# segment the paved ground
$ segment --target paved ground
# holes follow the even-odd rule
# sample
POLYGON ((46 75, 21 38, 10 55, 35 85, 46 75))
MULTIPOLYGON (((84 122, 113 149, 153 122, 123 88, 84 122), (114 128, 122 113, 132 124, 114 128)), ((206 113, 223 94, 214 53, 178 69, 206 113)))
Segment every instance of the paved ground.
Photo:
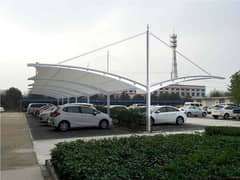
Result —
POLYGON ((31 140, 29 131, 26 119, 24 113, 0 113, 1 131, 1 179, 6 180, 14 180, 19 179, 30 180, 34 179, 35 180, 44 180, 41 174, 41 170, 37 162, 35 154, 33 148, 32 140, 31 140))
MULTIPOLYGON (((34 140, 58 139, 62 139, 80 137, 86 137, 101 136, 118 135, 122 135, 126 134, 133 133, 126 129, 118 127, 114 127, 110 129, 105 130, 97 128, 81 128, 73 129, 67 132, 61 132, 54 129, 50 127, 43 123, 40 123, 38 119, 30 115, 27 115, 27 117, 30 129, 34 140)), ((205 126, 204 126, 197 124, 193 124, 187 123, 181 126, 179 126, 174 124, 170 124, 154 125, 153 127, 153 131, 169 132, 182 131, 195 130, 199 130, 204 129, 205 126)))
POLYGON ((99 136, 109 135, 113 135, 128 134, 129 132, 129 130, 122 128, 114 128, 103 130, 105 129, 93 128, 80 128, 72 129, 66 132, 61 132, 53 128, 48 126, 44 123, 40 123, 38 119, 37 118, 30 115, 25 116, 27 117, 28 122, 31 132, 32 136, 34 140, 54 139, 72 138, 77 137, 85 137, 94 136, 101 135, 99 136))

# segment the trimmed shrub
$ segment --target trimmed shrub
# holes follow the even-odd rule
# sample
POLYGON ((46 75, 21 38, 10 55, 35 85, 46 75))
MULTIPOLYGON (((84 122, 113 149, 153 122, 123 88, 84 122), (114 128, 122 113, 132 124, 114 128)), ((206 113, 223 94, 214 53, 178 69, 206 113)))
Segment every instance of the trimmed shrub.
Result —
POLYGON ((93 140, 86 142, 79 140, 71 142, 58 143, 51 153, 51 161, 57 173, 61 179, 67 180, 90 179, 111 179, 115 180, 122 179, 205 179, 218 179, 227 177, 240 178, 240 137, 220 136, 181 135, 159 136, 148 136, 103 140, 93 140))
POLYGON ((219 135, 234 136, 240 136, 240 127, 206 127, 205 129, 205 133, 208 135, 219 135))

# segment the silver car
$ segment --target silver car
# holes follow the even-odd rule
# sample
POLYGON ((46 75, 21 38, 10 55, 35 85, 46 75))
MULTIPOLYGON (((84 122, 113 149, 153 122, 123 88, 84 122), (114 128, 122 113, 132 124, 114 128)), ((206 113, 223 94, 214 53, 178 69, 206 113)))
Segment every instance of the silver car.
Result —
POLYGON ((188 106, 180 108, 180 110, 184 111, 187 116, 190 117, 195 116, 206 117, 207 113, 206 111, 199 107, 193 106, 188 106))

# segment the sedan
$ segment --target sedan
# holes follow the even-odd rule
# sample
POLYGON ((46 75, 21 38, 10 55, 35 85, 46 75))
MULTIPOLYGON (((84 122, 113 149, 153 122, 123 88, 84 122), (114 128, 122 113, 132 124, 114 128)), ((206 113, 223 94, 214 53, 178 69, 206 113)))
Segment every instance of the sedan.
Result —
POLYGON ((184 112, 172 106, 153 106, 151 109, 151 118, 152 124, 167 123, 173 123, 179 125, 181 125, 185 123, 187 118, 184 112))
POLYGON ((197 116, 206 117, 207 113, 206 111, 201 108, 194 106, 186 106, 188 107, 184 107, 180 109, 185 112, 185 114, 189 117, 193 116, 197 116))

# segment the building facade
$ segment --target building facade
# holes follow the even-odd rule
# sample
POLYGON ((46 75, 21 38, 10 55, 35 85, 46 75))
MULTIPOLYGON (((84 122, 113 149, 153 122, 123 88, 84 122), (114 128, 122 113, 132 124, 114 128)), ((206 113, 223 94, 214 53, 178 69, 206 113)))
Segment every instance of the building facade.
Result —
POLYGON ((205 97, 206 95, 206 88, 205 86, 193 85, 185 85, 175 84, 162 88, 160 88, 157 92, 158 96, 160 94, 166 93, 171 94, 177 94, 181 97, 183 98, 186 97, 205 97))

